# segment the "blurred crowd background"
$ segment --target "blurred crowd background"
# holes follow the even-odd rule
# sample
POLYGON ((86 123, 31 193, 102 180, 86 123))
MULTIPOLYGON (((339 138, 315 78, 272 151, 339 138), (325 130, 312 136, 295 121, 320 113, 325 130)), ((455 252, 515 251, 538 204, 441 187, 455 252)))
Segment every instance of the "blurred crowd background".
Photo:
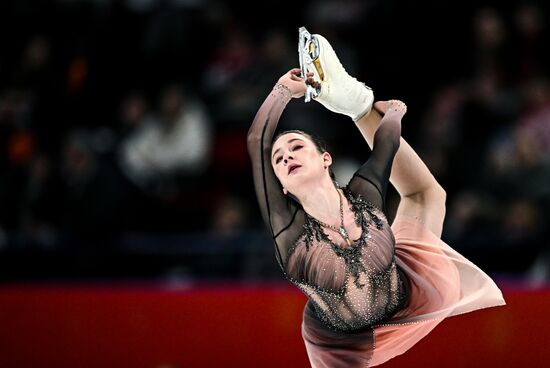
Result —
MULTIPOLYGON (((321 33, 330 41, 348 72, 373 88, 377 99, 400 98, 410 107, 403 123, 403 136, 412 144, 448 193, 447 210, 443 239, 493 275, 541 282, 550 276, 550 252, 548 219, 550 215, 550 78, 549 5, 543 1, 459 1, 423 2, 379 0, 321 0, 240 3, 205 0, 16 0, 0 2, 0 281, 21 280, 132 278, 191 280, 219 278, 257 280, 282 278, 274 259, 273 245, 258 212, 246 146, 246 134, 257 110, 281 74, 298 64, 297 43, 299 26, 306 26, 311 33, 321 33)), ((342 185, 368 156, 369 149, 350 119, 326 111, 320 104, 293 100, 284 112, 280 128, 300 128, 322 137, 335 157, 334 170, 342 185)), ((396 192, 390 192, 390 211, 397 205, 396 192)))

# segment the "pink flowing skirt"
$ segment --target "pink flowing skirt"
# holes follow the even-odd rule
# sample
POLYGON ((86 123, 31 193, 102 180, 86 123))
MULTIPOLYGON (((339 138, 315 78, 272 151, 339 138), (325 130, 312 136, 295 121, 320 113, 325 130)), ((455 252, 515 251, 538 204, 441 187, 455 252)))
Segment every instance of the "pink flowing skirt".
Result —
POLYGON ((396 263, 407 276, 410 283, 409 301, 406 307, 394 315, 389 321, 357 332, 347 333, 331 330, 318 319, 310 301, 306 305, 302 327, 302 334, 310 362, 313 368, 348 368, 377 366, 408 350, 431 331, 444 319, 448 317, 481 309, 505 304, 501 291, 488 275, 449 246, 416 219, 406 216, 397 216, 391 227, 396 240, 396 263))

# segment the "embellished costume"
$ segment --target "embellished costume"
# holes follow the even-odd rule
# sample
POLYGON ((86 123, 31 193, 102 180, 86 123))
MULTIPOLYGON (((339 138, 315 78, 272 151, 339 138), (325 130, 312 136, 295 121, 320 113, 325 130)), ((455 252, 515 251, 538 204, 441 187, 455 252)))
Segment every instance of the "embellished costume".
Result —
POLYGON ((415 219, 404 216, 396 218, 391 227, 384 212, 384 201, 392 165, 400 137, 391 127, 379 128, 374 138, 373 150, 369 159, 355 174, 346 187, 340 190, 354 216, 356 225, 361 229, 361 235, 346 246, 338 245, 328 236, 322 223, 309 215, 298 202, 284 195, 271 165, 272 140, 279 119, 291 96, 286 87, 278 85, 266 99, 257 114, 248 134, 248 146, 252 163, 256 191, 262 215, 273 236, 276 256, 285 277, 307 295, 308 301, 304 310, 302 334, 312 367, 342 368, 374 366, 406 351, 430 331, 446 317, 482 308, 504 304, 501 292, 486 274, 447 245, 415 219))

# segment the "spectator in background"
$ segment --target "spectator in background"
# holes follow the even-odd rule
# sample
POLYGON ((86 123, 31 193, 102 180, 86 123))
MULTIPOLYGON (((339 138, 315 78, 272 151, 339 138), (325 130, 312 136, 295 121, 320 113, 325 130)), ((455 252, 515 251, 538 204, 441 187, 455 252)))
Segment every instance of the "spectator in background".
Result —
POLYGON ((184 92, 181 86, 172 85, 165 88, 161 95, 159 115, 145 121, 136 128, 122 143, 120 154, 121 165, 124 172, 135 184, 144 189, 162 196, 170 194, 177 190, 176 184, 182 182, 174 180, 182 177, 192 181, 200 175, 208 168, 212 143, 213 133, 209 115, 200 101, 184 92))
POLYGON ((5 233, 6 242, 21 245, 21 241, 10 236, 19 230, 21 222, 21 213, 25 195, 24 190, 30 165, 37 150, 37 141, 36 136, 30 128, 30 117, 34 104, 29 91, 19 87, 11 86, 0 91, 0 147, 2 151, 0 158, 0 231, 5 233))
POLYGON ((33 246, 41 248, 54 248, 59 244, 60 236, 59 232, 60 218, 61 213, 60 208, 60 199, 63 195, 62 191, 63 185, 60 184, 57 168, 52 161, 51 157, 42 153, 38 153, 33 158, 28 168, 27 180, 23 188, 23 195, 19 212, 20 220, 17 242, 26 246, 33 246))
MULTIPOLYGON (((143 217, 149 229, 168 230, 196 229, 209 226, 201 217, 209 212, 208 203, 196 200, 199 193, 207 189, 202 183, 209 169, 214 137, 209 113, 197 97, 185 91, 181 85, 173 84, 164 88, 161 94, 158 113, 148 116, 143 116, 140 121, 121 142, 118 159, 122 173, 135 187, 139 188, 146 202, 147 214, 143 217), (190 221, 181 221, 185 217, 190 221)), ((140 106, 133 106, 128 113, 132 115, 132 109, 140 110, 140 106)))
POLYGON ((220 35, 219 44, 215 46, 211 56, 206 65, 202 80, 202 84, 206 95, 213 107, 215 121, 234 121, 238 119, 243 102, 249 99, 252 93, 246 89, 251 86, 242 84, 243 78, 247 77, 249 68, 253 66, 255 61, 255 50, 249 35, 239 25, 227 20, 223 25, 223 31, 220 35))
POLYGON ((520 83, 544 72, 550 60, 550 53, 548 45, 549 41, 546 33, 545 24, 545 15, 540 6, 533 2, 522 2, 514 13, 514 23, 515 27, 514 42, 515 57, 514 59, 516 63, 515 67, 516 77, 520 83))
POLYGON ((77 129, 68 134, 65 140, 62 151, 61 174, 63 185, 63 195, 61 221, 61 227, 67 235, 66 244, 71 247, 76 247, 80 245, 97 246, 101 234, 106 230, 103 225, 109 222, 105 220, 113 214, 100 205, 109 200, 99 180, 101 163, 92 148, 89 135, 85 130, 77 129))

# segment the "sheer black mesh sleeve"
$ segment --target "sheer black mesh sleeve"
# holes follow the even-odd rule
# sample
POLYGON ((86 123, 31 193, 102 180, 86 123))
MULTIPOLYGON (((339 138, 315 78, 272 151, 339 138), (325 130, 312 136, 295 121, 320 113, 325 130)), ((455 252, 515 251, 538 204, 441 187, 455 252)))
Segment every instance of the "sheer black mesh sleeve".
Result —
POLYGON ((262 216, 274 239, 276 247, 278 261, 283 268, 288 251, 302 231, 304 222, 304 214, 299 205, 283 193, 281 185, 276 177, 271 164, 271 157, 272 139, 282 112, 291 98, 290 91, 284 87, 277 85, 266 99, 257 113, 248 133, 247 144, 252 166, 255 189, 262 216))
POLYGON ((385 199, 394 157, 399 147, 401 130, 401 122, 399 118, 385 115, 382 119, 381 123, 374 136, 372 153, 367 161, 354 175, 349 184, 349 188, 353 193, 360 194, 365 198, 381 209, 386 213, 385 208, 385 199))

